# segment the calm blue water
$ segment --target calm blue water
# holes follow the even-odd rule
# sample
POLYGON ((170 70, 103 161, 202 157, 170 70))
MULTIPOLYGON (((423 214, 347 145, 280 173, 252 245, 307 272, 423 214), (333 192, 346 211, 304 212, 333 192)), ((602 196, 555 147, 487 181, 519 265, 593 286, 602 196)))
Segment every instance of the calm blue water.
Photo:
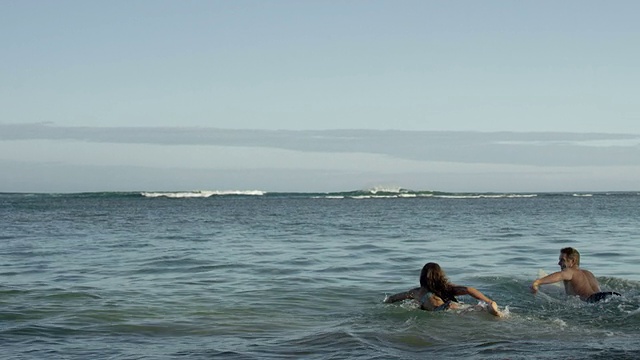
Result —
MULTIPOLYGON (((402 192, 356 192, 332 194, 182 193, 0 194, 0 345, 3 359, 203 359, 214 358, 247 359, 282 358, 337 359, 459 358, 640 358, 640 224, 640 195, 636 193, 594 194, 579 197, 574 194, 453 194, 402 192), (428 261, 439 262, 453 282, 476 287, 507 309, 508 316, 500 320, 480 311, 431 313, 415 309, 411 304, 382 304, 385 295, 417 287, 420 268, 428 261), (582 266, 595 273, 604 289, 618 291, 626 296, 592 305, 565 296, 560 288, 549 284, 535 297, 527 289, 540 270, 555 272, 560 247, 573 246, 582 252, 582 266)), ((472 298, 462 298, 466 303, 475 304, 472 298)))

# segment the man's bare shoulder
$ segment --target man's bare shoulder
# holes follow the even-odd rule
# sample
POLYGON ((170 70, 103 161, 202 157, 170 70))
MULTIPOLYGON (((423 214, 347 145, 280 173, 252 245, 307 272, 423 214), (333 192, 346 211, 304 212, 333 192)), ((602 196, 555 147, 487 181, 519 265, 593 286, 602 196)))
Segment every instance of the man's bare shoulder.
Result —
POLYGON ((575 278, 577 274, 579 278, 582 274, 581 269, 571 268, 568 267, 563 269, 558 272, 559 273, 563 280, 571 280, 575 278))
POLYGON ((567 278, 574 283, 577 282, 581 283, 585 282, 592 283, 595 281, 595 277, 589 270, 577 268, 568 268, 562 271, 567 271, 567 278))
POLYGON ((589 278, 595 278, 594 274, 588 270, 584 269, 580 269, 580 272, 585 276, 589 278))

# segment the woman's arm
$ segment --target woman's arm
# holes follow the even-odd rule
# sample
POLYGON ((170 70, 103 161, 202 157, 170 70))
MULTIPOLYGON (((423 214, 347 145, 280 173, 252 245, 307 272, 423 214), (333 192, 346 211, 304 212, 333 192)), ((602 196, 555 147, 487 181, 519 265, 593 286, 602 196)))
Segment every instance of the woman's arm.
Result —
POLYGON ((460 286, 453 286, 453 290, 456 295, 469 295, 473 297, 478 300, 485 302, 489 305, 487 309, 489 313, 495 316, 502 317, 503 315, 498 309, 497 303, 486 296, 478 290, 472 287, 460 286))
POLYGON ((415 288, 408 291, 399 293, 389 296, 385 297, 384 302, 387 303, 393 303, 399 301, 410 299, 414 299, 416 291, 420 289, 421 288, 415 288))
POLYGON ((460 286, 454 286, 453 289, 455 295, 469 295, 479 300, 490 304, 493 301, 487 297, 478 290, 472 287, 460 286))

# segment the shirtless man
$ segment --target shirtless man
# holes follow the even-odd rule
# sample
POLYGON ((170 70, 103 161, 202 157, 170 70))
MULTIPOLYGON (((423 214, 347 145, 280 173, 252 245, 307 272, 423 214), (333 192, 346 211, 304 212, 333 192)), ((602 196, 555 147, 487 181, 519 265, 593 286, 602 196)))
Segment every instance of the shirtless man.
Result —
POLYGON ((580 259, 580 255, 578 251, 571 247, 561 249, 558 264, 562 270, 536 280, 531 284, 531 290, 534 294, 538 292, 539 285, 555 283, 563 280, 566 294, 579 296, 581 300, 589 302, 596 302, 606 298, 608 295, 616 295, 620 296, 620 294, 613 292, 601 292, 599 284, 596 278, 590 271, 579 268, 580 259))

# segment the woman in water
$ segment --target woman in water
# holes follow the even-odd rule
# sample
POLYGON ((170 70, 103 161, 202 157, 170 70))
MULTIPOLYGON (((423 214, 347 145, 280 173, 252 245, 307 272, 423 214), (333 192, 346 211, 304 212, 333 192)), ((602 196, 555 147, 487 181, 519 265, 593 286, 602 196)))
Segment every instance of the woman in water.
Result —
POLYGON ((412 299, 417 301, 421 309, 431 311, 451 309, 455 309, 459 307, 456 296, 463 295, 469 295, 488 304, 487 311, 495 316, 500 317, 504 315, 498 310, 497 302, 493 301, 476 289, 472 287, 461 286, 450 283, 441 267, 436 263, 426 263, 422 269, 420 277, 420 286, 411 290, 386 297, 384 303, 392 303, 403 300, 412 299))

